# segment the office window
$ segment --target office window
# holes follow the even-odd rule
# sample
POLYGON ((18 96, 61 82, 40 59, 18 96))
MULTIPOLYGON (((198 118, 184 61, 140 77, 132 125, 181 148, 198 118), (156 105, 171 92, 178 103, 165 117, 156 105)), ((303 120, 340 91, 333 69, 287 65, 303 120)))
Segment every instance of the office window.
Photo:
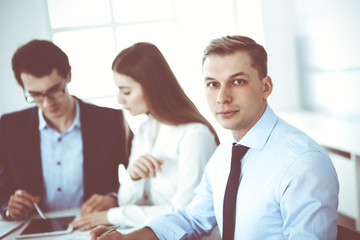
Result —
MULTIPOLYGON (((203 50, 210 40, 216 37, 235 34, 248 34, 250 29, 252 34, 256 31, 256 40, 263 42, 257 36, 262 36, 262 26, 258 25, 261 19, 260 0, 254 1, 259 4, 248 3, 238 0, 103 0, 47 0, 51 31, 52 31, 53 41, 68 54, 72 68, 72 81, 69 85, 70 93, 96 104, 117 108, 121 107, 117 102, 117 89, 114 85, 111 68, 112 61, 121 50, 137 42, 147 41, 156 45, 166 58, 185 92, 196 105, 202 114, 212 122, 216 128, 221 129, 211 115, 205 100, 201 68, 201 59, 203 50), (247 7, 252 9, 259 8, 251 15, 243 15, 247 7), (248 22, 246 26, 237 22, 243 23, 248 22), (239 25, 243 30, 239 31, 239 25)), ((130 119, 130 125, 137 121, 127 115, 130 119)))
POLYGON ((116 22, 119 23, 144 22, 159 20, 167 20, 173 18, 173 0, 130 0, 132 1, 126 0, 113 0, 114 17, 116 22))
POLYGON ((113 32, 111 28, 106 27, 83 30, 79 30, 56 32, 53 36, 54 42, 59 43, 68 56, 72 67, 72 80, 73 80, 69 86, 73 93, 81 97, 90 99, 94 97, 97 98, 116 94, 116 89, 112 81, 112 74, 111 67, 113 55, 116 51, 113 32))
POLYGON ((109 3, 107 0, 47 0, 48 6, 49 15, 51 27, 55 29, 69 27, 87 26, 91 25, 108 24, 111 19, 111 15, 109 3))

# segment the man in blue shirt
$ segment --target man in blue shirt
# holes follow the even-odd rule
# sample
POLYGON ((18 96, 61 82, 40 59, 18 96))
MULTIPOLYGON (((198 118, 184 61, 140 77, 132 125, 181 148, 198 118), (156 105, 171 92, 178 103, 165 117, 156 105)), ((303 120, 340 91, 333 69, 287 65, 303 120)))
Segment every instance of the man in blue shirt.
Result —
POLYGON ((337 233, 337 213, 339 185, 336 173, 331 161, 324 149, 304 133, 279 118, 268 105, 267 100, 273 89, 272 79, 267 75, 267 54, 264 48, 249 38, 241 36, 228 36, 213 40, 205 50, 203 60, 203 72, 207 99, 210 109, 217 120, 224 128, 231 130, 233 137, 230 141, 221 143, 209 161, 193 201, 185 208, 176 212, 151 219, 144 228, 124 236, 116 231, 96 238, 108 228, 100 227, 91 232, 92 239, 197 239, 206 234, 217 224, 223 239, 314 239, 335 240, 337 233), (233 162, 241 161, 241 174, 236 179, 239 183, 233 206, 224 204, 230 171, 233 172, 233 162), (243 158, 232 160, 232 145, 242 145, 248 149, 243 158), (235 215, 230 221, 225 216, 226 209, 230 209, 235 215), (227 228, 231 224, 235 225, 230 236, 225 236, 231 231, 227 228))
POLYGON ((4 114, 0 120, 0 198, 1 214, 4 219, 15 220, 24 219, 35 211, 34 201, 45 211, 67 209, 81 207, 81 213, 85 214, 97 210, 104 210, 117 205, 116 193, 119 187, 117 169, 120 163, 127 165, 128 159, 128 145, 132 134, 127 127, 122 111, 88 104, 69 94, 67 87, 71 80, 71 68, 66 54, 58 47, 51 42, 43 40, 33 40, 17 49, 12 59, 12 65, 16 80, 23 89, 26 101, 37 105, 14 113, 4 114))

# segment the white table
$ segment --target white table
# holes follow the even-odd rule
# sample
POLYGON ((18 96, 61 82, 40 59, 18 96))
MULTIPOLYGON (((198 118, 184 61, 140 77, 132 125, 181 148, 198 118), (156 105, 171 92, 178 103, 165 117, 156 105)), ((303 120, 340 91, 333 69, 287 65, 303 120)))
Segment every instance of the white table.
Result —
MULTIPOLYGON (((61 235, 55 236, 42 237, 38 237, 35 239, 43 240, 88 240, 90 239, 89 234, 90 231, 81 232, 79 231, 75 231, 70 234, 61 235)), ((45 213, 46 217, 56 217, 67 216, 78 215, 79 213, 79 209, 70 209, 72 210, 67 210, 55 212, 51 212, 45 213)), ((24 230, 28 223, 29 223, 30 219, 24 222, 26 223, 19 228, 12 232, 4 238, 2 239, 5 240, 15 240, 18 235, 24 230)), ((209 236, 206 236, 201 239, 203 240, 221 240, 221 238, 217 227, 215 227, 209 236)), ((124 233, 132 231, 132 229, 126 229, 128 230, 123 230, 120 232, 124 233)), ((35 238, 27 238, 29 239, 33 239, 35 238)), ((5 220, 0 220, 0 221, 4 221, 5 220)))

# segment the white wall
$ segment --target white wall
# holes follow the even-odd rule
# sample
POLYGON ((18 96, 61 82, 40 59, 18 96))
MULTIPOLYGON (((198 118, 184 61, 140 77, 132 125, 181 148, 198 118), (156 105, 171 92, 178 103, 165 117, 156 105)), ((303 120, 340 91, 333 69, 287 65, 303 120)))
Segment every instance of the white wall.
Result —
MULTIPOLYGON (((299 2, 296 0, 234 0, 236 17, 236 26, 238 34, 247 35, 264 45, 269 55, 269 74, 272 78, 274 83, 274 89, 270 99, 270 103, 273 108, 278 111, 285 111, 301 109, 302 103, 300 92, 300 83, 296 47, 296 39, 299 31, 296 19, 296 8, 299 2), (262 4, 262 11, 260 14, 257 6, 262 4), (258 29, 264 29, 264 35, 259 34, 258 29)), ((18 46, 34 38, 45 39, 51 39, 49 24, 46 5, 46 0, 0 0, 0 110, 0 114, 22 108, 29 105, 23 100, 22 90, 17 84, 14 78, 11 68, 11 59, 12 55, 18 46)), ((201 30, 206 24, 211 25, 217 22, 214 20, 213 22, 203 21, 198 23, 201 30)), ((184 9, 194 15, 197 15, 189 8, 178 6, 180 9, 184 9)), ((179 21, 189 19, 189 14, 179 17, 179 21)), ((199 59, 188 59, 194 62, 193 66, 197 68, 199 59)), ((199 97, 198 93, 194 94, 189 93, 191 98, 199 97)), ((182 71, 178 73, 180 78, 188 71, 182 71)), ((204 105, 205 100, 194 100, 204 105)), ((320 4, 325 0, 316 0, 315 3, 320 4)), ((201 51, 207 43, 204 42, 204 46, 198 46, 201 51)), ((340 0, 329 0, 331 4, 340 0)), ((187 1, 182 4, 187 5, 192 1, 187 1)), ((190 34, 195 35, 199 33, 191 32, 190 34)), ((353 0, 341 1, 345 3, 353 0)), ((186 58, 186 56, 180 56, 180 58, 186 58)), ((311 1, 306 1, 310 4, 311 1)), ((228 34, 235 34, 231 32, 228 34)))
POLYGON ((358 94, 360 87, 360 60, 358 52, 359 48, 360 30, 358 26, 359 20, 360 0, 261 0, 263 11, 263 16, 265 47, 268 53, 269 65, 269 74, 272 78, 274 83, 274 89, 270 99, 271 105, 278 111, 304 110, 329 114, 336 118, 348 119, 359 122, 360 118, 360 98, 358 94))
POLYGON ((268 54, 268 75, 273 79, 274 88, 270 98, 270 104, 275 110, 282 111, 286 111, 300 108, 301 106, 300 92, 297 65, 297 61, 295 41, 295 31, 296 25, 295 20, 294 1, 290 0, 262 0, 264 30, 265 46, 264 46, 268 54))
POLYGON ((6 112, 13 111, 29 106, 29 105, 24 99, 22 89, 17 83, 14 77, 11 66, 11 58, 16 49, 21 45, 35 38, 42 39, 50 39, 50 35, 46 9, 45 0, 0 0, 0 72, 0 115, 6 112))

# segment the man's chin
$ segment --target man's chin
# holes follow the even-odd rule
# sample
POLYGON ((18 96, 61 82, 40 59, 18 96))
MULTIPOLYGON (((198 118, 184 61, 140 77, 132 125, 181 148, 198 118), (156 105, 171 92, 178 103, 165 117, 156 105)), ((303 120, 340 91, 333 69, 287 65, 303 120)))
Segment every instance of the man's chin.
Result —
POLYGON ((224 121, 220 122, 219 122, 221 126, 225 129, 229 130, 233 130, 234 127, 233 124, 226 122, 222 122, 224 121))

